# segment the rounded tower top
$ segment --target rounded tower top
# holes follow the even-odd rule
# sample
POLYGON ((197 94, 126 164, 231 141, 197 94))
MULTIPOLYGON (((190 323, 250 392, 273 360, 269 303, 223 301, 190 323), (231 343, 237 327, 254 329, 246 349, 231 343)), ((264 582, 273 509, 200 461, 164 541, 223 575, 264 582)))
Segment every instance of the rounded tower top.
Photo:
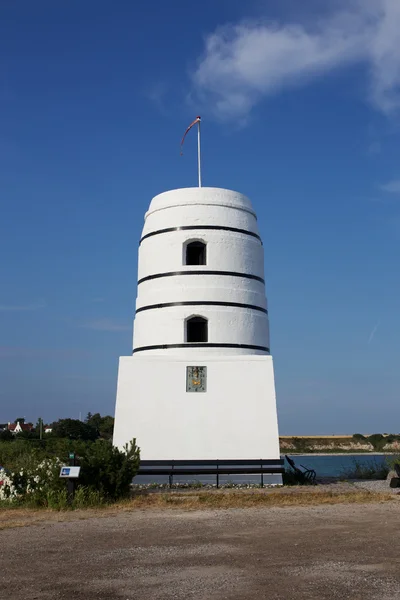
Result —
POLYGON ((181 188, 168 191, 160 194, 154 197, 151 202, 145 218, 154 212, 175 207, 179 207, 194 205, 215 206, 219 206, 241 210, 250 213, 255 217, 255 213, 249 199, 241 193, 227 189, 210 187, 192 187, 190 188, 181 188))

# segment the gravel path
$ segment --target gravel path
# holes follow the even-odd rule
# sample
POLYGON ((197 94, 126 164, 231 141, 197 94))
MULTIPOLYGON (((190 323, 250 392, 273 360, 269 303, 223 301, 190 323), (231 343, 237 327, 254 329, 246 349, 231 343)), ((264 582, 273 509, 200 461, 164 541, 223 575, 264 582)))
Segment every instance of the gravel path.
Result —
POLYGON ((179 510, 116 512, 105 517, 79 520, 79 515, 72 514, 73 522, 41 523, 34 526, 9 529, 0 532, 0 600, 96 600, 240 600, 400 600, 400 569, 398 526, 400 519, 400 502, 394 497, 393 502, 306 507, 186 511, 179 510))
POLYGON ((352 481, 352 483, 355 487, 368 490, 372 492, 384 493, 388 493, 399 494, 400 492, 400 488, 390 488, 388 481, 384 480, 361 480, 363 481, 357 480, 359 481, 352 481))

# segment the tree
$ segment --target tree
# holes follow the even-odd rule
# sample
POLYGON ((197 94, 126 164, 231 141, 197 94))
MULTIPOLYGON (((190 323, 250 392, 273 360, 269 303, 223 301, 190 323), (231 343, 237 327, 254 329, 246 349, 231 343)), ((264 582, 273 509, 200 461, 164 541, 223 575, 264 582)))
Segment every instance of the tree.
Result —
POLYGON ((91 425, 75 419, 61 419, 53 424, 51 436, 56 437, 67 438, 77 440, 95 441, 99 436, 98 431, 91 425))
POLYGON ((107 439, 111 439, 113 435, 114 425, 114 418, 111 416, 106 416, 102 418, 102 422, 100 426, 100 436, 103 438, 107 439))
POLYGON ((110 416, 103 417, 98 413, 93 414, 89 413, 85 422, 95 428, 99 433, 100 437, 107 439, 111 439, 113 434, 114 424, 114 418, 110 416))
POLYGON ((86 423, 99 430, 100 430, 100 427, 102 420, 100 413, 91 414, 90 411, 87 416, 86 423))
POLYGON ((21 425, 25 423, 25 419, 24 417, 20 418, 22 417, 15 419, 14 423, 16 424, 20 423, 21 425))
POLYGON ((12 432, 10 430, 6 429, 0 432, 0 441, 12 441, 14 440, 14 436, 12 432))

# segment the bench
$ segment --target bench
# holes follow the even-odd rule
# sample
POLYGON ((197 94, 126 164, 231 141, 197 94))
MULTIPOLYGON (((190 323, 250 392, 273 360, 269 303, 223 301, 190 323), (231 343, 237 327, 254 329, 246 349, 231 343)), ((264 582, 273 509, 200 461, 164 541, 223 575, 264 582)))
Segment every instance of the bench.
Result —
POLYGON ((245 460, 247 459, 227 460, 222 459, 220 460, 141 460, 137 475, 168 475, 169 481, 169 486, 172 487, 174 475, 216 475, 216 486, 219 487, 219 475, 259 474, 260 478, 261 488, 264 484, 264 474, 283 474, 285 470, 283 464, 283 459, 265 459, 245 460))
POLYGON ((290 466, 295 477, 300 484, 314 484, 316 479, 316 474, 315 470, 306 467, 300 464, 301 469, 297 467, 293 460, 289 456, 285 455, 286 460, 290 466))

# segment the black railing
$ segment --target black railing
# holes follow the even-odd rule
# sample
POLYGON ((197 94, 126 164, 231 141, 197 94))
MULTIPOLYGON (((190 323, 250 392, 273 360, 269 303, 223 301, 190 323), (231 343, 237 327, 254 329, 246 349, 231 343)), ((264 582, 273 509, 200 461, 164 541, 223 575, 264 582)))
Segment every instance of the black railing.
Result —
POLYGON ((141 460, 139 470, 137 475, 163 475, 168 476, 170 488, 173 485, 173 476, 186 475, 216 475, 216 484, 218 489, 220 475, 259 474, 261 487, 264 485, 264 474, 280 474, 284 473, 283 459, 256 459, 252 460, 240 459, 231 460, 225 459, 217 460, 141 460))

